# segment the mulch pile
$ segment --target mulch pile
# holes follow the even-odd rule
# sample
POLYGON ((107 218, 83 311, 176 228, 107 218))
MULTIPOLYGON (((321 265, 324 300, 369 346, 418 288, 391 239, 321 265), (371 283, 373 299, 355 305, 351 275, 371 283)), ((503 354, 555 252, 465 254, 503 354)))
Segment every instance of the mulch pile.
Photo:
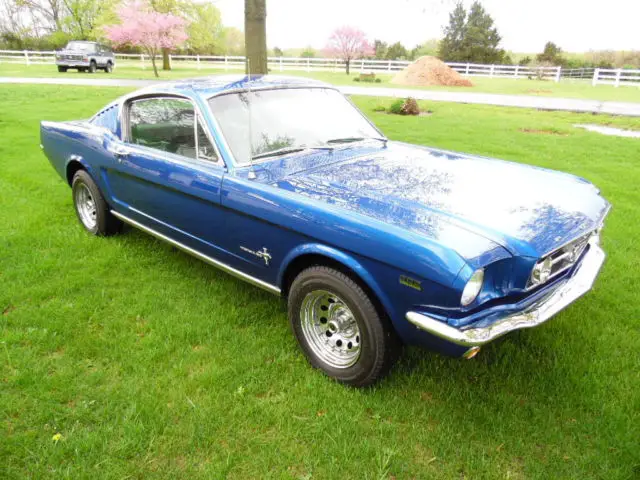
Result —
POLYGON ((452 86, 465 86, 469 87, 473 86, 472 82, 464 78, 436 57, 428 56, 424 56, 419 58, 400 72, 395 75, 391 82, 392 84, 415 86, 431 86, 435 85, 452 86))

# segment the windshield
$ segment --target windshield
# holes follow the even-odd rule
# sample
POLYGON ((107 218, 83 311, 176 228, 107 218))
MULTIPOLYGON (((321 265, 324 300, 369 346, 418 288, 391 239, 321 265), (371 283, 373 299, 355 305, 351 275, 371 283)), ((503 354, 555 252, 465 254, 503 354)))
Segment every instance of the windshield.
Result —
POLYGON ((82 52, 93 52, 95 49, 95 44, 91 43, 83 42, 72 41, 67 44, 66 49, 67 50, 72 50, 82 52))
POLYGON ((211 109, 238 164, 243 165, 250 163, 250 157, 257 158, 280 154, 290 153, 308 148, 334 147, 341 143, 381 137, 380 133, 368 122, 360 112, 337 91, 324 88, 302 88, 298 89, 278 89, 226 94, 214 97, 209 101, 211 109), (249 99, 251 103, 251 127, 249 123, 249 99), (251 153, 248 137, 251 129, 251 153))

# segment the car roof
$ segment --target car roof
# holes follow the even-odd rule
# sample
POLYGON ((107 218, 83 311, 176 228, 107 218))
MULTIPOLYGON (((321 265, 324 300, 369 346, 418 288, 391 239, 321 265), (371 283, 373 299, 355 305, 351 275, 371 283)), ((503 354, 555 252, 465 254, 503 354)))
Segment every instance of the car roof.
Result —
POLYGON ((217 75, 211 76, 180 80, 152 85, 137 91, 130 96, 174 93, 180 95, 192 96, 196 95, 206 99, 216 95, 238 91, 258 90, 288 88, 330 88, 335 89, 335 87, 324 82, 308 78, 302 77, 267 75, 254 75, 250 76, 244 75, 217 75))

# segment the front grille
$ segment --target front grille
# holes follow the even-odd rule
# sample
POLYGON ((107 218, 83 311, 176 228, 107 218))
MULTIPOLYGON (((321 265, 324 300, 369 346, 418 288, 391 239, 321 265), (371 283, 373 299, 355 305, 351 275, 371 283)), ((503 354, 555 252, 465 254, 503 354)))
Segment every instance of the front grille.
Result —
MULTIPOLYGON (((548 257, 551 261, 551 272, 547 281, 553 278, 572 267, 581 257, 587 247, 593 232, 589 232, 555 250, 547 255, 541 258, 539 262, 544 262, 548 257)), ((533 288, 541 284, 534 284, 530 278, 526 289, 533 288)))
POLYGON ((61 55, 61 59, 68 60, 82 60, 82 55, 61 55))
POLYGON ((552 267, 551 276, 555 276, 565 270, 569 269, 581 256, 587 246, 591 233, 590 233, 573 241, 550 254, 549 256, 552 262, 552 267))

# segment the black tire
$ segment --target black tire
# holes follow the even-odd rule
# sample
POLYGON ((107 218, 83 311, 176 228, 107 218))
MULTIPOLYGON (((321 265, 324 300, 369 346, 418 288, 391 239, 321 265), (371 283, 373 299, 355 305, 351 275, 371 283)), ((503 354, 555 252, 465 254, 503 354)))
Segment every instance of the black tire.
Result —
MULTIPOLYGON (((296 277, 291 286, 288 299, 288 311, 290 323, 294 334, 305 355, 313 367, 320 369, 329 376, 344 384, 356 387, 363 387, 373 384, 384 376, 391 368, 397 359, 401 349, 401 344, 386 315, 378 310, 369 296, 353 279, 341 272, 325 266, 314 266, 303 271, 296 277), (318 353, 318 347, 313 347, 308 328, 303 327, 304 319, 303 308, 309 304, 306 299, 313 299, 316 294, 323 291, 336 296, 337 304, 346 306, 356 323, 359 338, 351 337, 358 340, 359 355, 353 364, 337 367, 318 353)), ((323 317, 319 320, 329 327, 332 322, 323 317)), ((331 318, 331 309, 334 303, 329 299, 330 305, 326 315, 331 318)), ((317 329, 326 328, 319 323, 315 323, 317 329)), ((336 333, 337 338, 343 338, 340 333, 336 333)), ((350 341, 348 348, 353 348, 350 341)), ((321 310, 327 310, 324 305, 321 310)), ((326 335, 331 338, 327 330, 326 335)))
POLYGON ((72 186, 72 197, 77 217, 83 227, 90 233, 97 236, 110 236, 119 233, 122 228, 122 222, 110 213, 110 209, 98 187, 89 174, 84 170, 78 170, 73 177, 72 186), (91 223, 83 217, 82 197, 87 191, 94 206, 95 214, 91 223))
POLYGON ((58 66, 58 71, 59 73, 63 73, 67 72, 67 67, 62 66, 58 66))
POLYGON ((105 68, 104 69, 105 73, 111 73, 113 70, 113 63, 110 61, 108 61, 105 68))
POLYGON ((93 60, 91 60, 90 65, 88 69, 89 73, 95 73, 97 69, 97 65, 95 61, 93 60))

